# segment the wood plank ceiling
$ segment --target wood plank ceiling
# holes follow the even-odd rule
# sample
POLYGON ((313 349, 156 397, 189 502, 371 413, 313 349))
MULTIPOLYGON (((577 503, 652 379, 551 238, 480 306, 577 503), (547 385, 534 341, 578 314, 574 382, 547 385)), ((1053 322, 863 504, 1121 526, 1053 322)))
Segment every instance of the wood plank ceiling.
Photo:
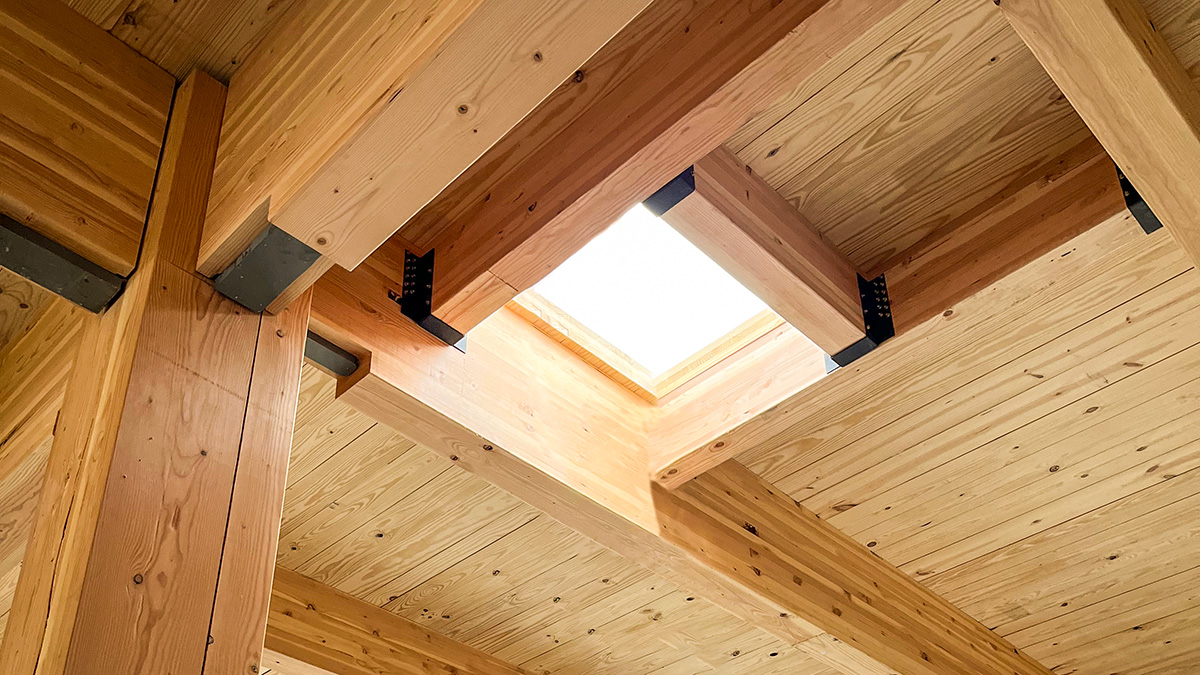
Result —
MULTIPOLYGON (((1165 233, 1144 237, 1132 222, 1116 219, 1048 255, 946 314, 936 326, 897 339, 889 354, 907 366, 836 374, 813 386, 813 413, 785 446, 753 449, 739 460, 1059 673, 1167 675, 1200 671, 1200 533, 1195 516, 1200 498, 1200 337, 1200 276, 1165 233)), ((332 399, 332 379, 306 366, 279 549, 279 563, 539 673, 827 673, 824 667, 762 632, 587 540, 517 500, 332 399)), ((727 144, 798 208, 865 274, 879 273, 1048 163, 1091 138, 1088 130, 992 4, 970 0, 911 0, 908 24, 885 36, 847 71, 813 79, 740 130, 727 144)), ((72 0, 71 5, 180 78, 197 66, 225 80, 293 0, 72 0)), ((0 493, 0 607, 11 593, 45 454, 40 451, 5 475, 0 493)), ((1195 78, 1200 75, 1200 1, 1145 0, 1151 18, 1195 78)), ((0 342, 20 333, 47 300, 0 269, 0 342)))

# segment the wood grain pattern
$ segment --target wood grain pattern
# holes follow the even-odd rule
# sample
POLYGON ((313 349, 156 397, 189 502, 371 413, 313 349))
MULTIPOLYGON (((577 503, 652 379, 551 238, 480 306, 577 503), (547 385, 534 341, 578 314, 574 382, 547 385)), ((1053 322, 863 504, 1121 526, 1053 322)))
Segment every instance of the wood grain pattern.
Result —
POLYGON ((198 270, 209 276, 219 273, 241 253, 268 221, 319 168, 340 145, 355 134, 376 111, 410 82, 442 43, 478 5, 477 0, 445 3, 376 1, 363 3, 301 2, 283 16, 232 78, 198 270))
MULTIPOLYGON (((819 3, 747 8, 696 6, 686 15, 674 16, 674 6, 652 7, 593 59, 600 76, 612 72, 595 90, 564 84, 535 115, 514 130, 514 137, 496 157, 486 158, 479 172, 449 188, 454 196, 441 207, 457 210, 455 220, 445 220, 446 210, 432 210, 429 215, 437 224, 434 311, 464 304, 460 294, 488 271, 517 292, 528 289, 637 202, 645 198, 705 154, 779 95, 830 61, 840 59, 843 48, 871 26, 887 20, 898 3, 819 3), (721 69, 697 69, 692 66, 697 62, 722 63, 721 69), (655 35, 653 51, 641 53, 647 36, 655 35), (787 31, 803 22, 804 30, 787 31), (634 62, 643 74, 634 76, 634 62)), ((501 305, 497 304, 472 315, 486 315, 501 305)))
POLYGON ((599 5, 539 0, 494 0, 482 4, 442 46, 438 57, 383 106, 355 137, 338 149, 304 187, 287 204, 272 205, 272 222, 351 270, 502 137, 562 83, 571 80, 576 71, 647 5, 647 0, 615 0, 599 5))
POLYGON ((52 294, 6 268, 0 267, 0 349, 19 337, 32 327, 43 311, 52 301, 52 294))
POLYGON ((517 675, 526 672, 478 650, 462 645, 384 610, 311 580, 284 568, 277 568, 271 595, 271 616, 268 624, 267 645, 273 651, 317 665, 338 675, 353 675, 382 672, 421 675, 432 673, 483 675, 517 675))
MULTIPOLYGON (((394 426, 463 467, 482 476, 597 541, 697 589, 741 617, 797 646, 823 634, 824 613, 815 594, 799 602, 761 587, 743 575, 754 556, 729 540, 727 527, 707 530, 698 537, 713 536, 713 548, 703 555, 674 535, 664 540, 659 528, 679 523, 679 512, 649 503, 651 486, 646 474, 645 403, 515 317, 500 314, 476 330, 468 353, 437 347, 416 326, 404 320, 376 288, 381 283, 370 266, 325 277, 315 290, 314 318, 320 330, 371 354, 366 373, 343 384, 340 396, 354 406, 394 426), (508 421, 519 414, 540 422, 519 427, 508 421), (567 442, 573 450, 569 455, 552 451, 567 442), (704 557, 717 555, 729 563, 713 564, 704 557), (603 452, 604 462, 588 461, 603 452), (463 396, 468 391, 487 394, 463 396)), ((314 573, 351 586, 358 593, 388 593, 376 571, 364 566, 372 537, 387 542, 412 527, 400 512, 355 531, 350 563, 340 554, 314 573)), ((875 630, 852 618, 829 629, 847 639, 838 648, 861 652, 895 667, 920 667, 920 636, 909 632, 900 641, 908 656, 867 635, 875 630)), ((944 647, 963 663, 982 664, 971 641, 981 639, 951 630, 944 647)), ((450 501, 456 511, 477 512, 469 487, 450 501)), ((1036 664, 1018 659, 1012 665, 1019 672, 1045 672, 1036 664)), ((428 548, 433 537, 422 533, 414 539, 419 550, 428 548)), ((914 672, 952 672, 936 664, 914 672)), ((393 541, 382 546, 386 558, 400 545, 393 541)), ((729 503, 729 518, 739 518, 736 505, 729 503)), ((890 579, 904 578, 893 569, 890 579)))
POLYGON ((695 190, 661 217, 760 299, 829 354, 836 354, 865 336, 856 271, 792 206, 730 151, 721 146, 693 164, 695 190))
POLYGON ((205 0, 201 2, 179 2, 172 0, 120 0, 125 5, 114 25, 110 26, 111 33, 181 81, 194 70, 201 70, 226 84, 231 77, 286 12, 298 2, 294 0, 256 0, 249 2, 230 0, 205 0))
POLYGON ((742 579, 751 588, 770 596, 795 595, 779 604, 813 616, 826 612, 833 618, 824 624, 830 633, 902 673, 1012 672, 1017 673, 1047 673, 1051 672, 944 600, 918 584, 856 542, 830 526, 733 460, 701 475, 675 492, 656 486, 655 499, 665 536, 709 565, 742 579), (740 552, 748 546, 749 557, 740 552))
POLYGON ((1136 0, 1094 0, 1086 2, 1057 2, 1050 0, 1003 3, 1001 11, 1075 107, 1165 225, 1194 260, 1200 259, 1200 233, 1193 220, 1198 198, 1188 187, 1196 156, 1200 155, 1200 95, 1185 69, 1149 19, 1144 8, 1136 0))
POLYGON ((7 102, 0 120, 0 208, 43 234, 118 275, 129 275, 136 262, 174 88, 172 77, 61 3, 6 0, 0 7, 3 18, 0 57, 0 94, 7 102))
MULTIPOLYGON (((323 510, 285 520, 284 529, 301 541, 329 521, 323 514, 346 510, 361 524, 395 512, 412 525, 378 540, 367 527, 363 539, 344 537, 319 554, 331 560, 360 546, 371 546, 377 555, 364 559, 382 577, 395 576, 386 587, 366 593, 427 630, 435 631, 532 671, 545 667, 567 673, 630 673, 661 667, 664 673, 771 674, 826 675, 831 671, 781 640, 736 619, 713 604, 678 589, 631 560, 605 550, 525 504, 508 512, 498 509, 481 521, 476 510, 448 518, 442 506, 445 485, 484 483, 450 461, 378 425, 379 435, 408 450, 380 465, 381 457, 368 461, 376 442, 365 444, 365 433, 307 474, 312 480, 337 486, 324 494, 323 510), (403 542, 432 530, 452 530, 454 545, 436 552, 412 552, 403 542), (424 491, 411 487, 447 473, 462 476, 450 484, 437 479, 424 491)), ((312 444, 325 424, 320 409, 342 405, 334 401, 330 378, 308 366, 304 386, 308 423, 298 423, 296 437, 312 444)), ((311 492, 290 490, 288 500, 297 499, 297 505, 311 503, 311 492)), ((488 490, 492 499, 507 499, 496 490, 488 490)), ((287 534, 281 541, 281 556, 287 549, 287 534)), ((283 663, 279 672, 293 673, 283 663)))
MULTIPOLYGON (((181 88, 139 269, 113 307, 100 316, 86 315, 47 467, 33 537, 28 547, 1 656, 6 672, 83 673, 96 669, 133 673, 199 669, 204 662, 211 634, 225 636, 220 625, 210 631, 216 610, 226 620, 229 608, 214 604, 227 526, 232 521, 240 556, 254 551, 241 537, 247 514, 210 506, 231 503, 253 366, 280 368, 276 382, 287 382, 287 371, 296 375, 305 332, 302 328, 273 326, 287 337, 290 349, 254 358, 261 319, 218 295, 206 281, 192 273, 225 89, 206 75, 195 75, 181 88)), ((268 540, 259 546, 259 564, 269 578, 276 512, 263 508, 252 514, 267 521, 253 528, 268 540)), ((240 631, 230 662, 258 659, 254 632, 240 631)), ((275 416, 272 430, 255 414, 255 434, 281 435, 284 449, 291 418, 275 416)), ((226 573, 254 576, 259 570, 247 564, 230 563, 226 573)), ((249 625, 244 598, 238 597, 238 626, 249 625)), ((289 412, 294 389, 284 385, 284 410, 289 412)), ((263 467, 247 455, 246 473, 263 467)), ((266 615, 265 584, 264 594, 257 620, 266 615)))

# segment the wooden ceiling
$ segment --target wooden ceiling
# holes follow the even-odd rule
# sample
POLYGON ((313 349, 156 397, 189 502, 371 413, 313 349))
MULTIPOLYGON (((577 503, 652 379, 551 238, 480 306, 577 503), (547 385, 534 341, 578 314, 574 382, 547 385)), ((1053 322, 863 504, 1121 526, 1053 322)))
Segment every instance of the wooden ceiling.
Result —
POLYGON ((334 399, 335 380, 306 365, 278 553, 278 563, 537 673, 720 673, 824 675, 830 671, 776 637, 751 626, 570 530, 542 513, 334 399))
MULTIPOLYGON (((1061 674, 1165 675, 1200 671, 1200 547, 1196 519, 1200 487, 1198 307, 1200 276, 1164 232, 1146 238, 1131 221, 1116 218, 1071 242, 891 345, 877 367, 842 370, 811 387, 811 412, 784 444, 756 448, 738 459, 804 504, 1061 674)), ((583 538, 532 508, 332 399, 332 379, 306 366, 279 548, 279 563, 538 673, 830 673, 777 639, 583 538)), ((868 37, 860 60, 842 72, 817 75, 736 133, 726 144, 783 194, 867 275, 887 270, 916 246, 957 226, 963 216, 1090 138, 1090 133, 992 3, 969 0, 911 0, 905 23, 868 37)), ((72 0, 68 3, 179 78, 198 66, 225 81, 293 0, 72 0)), ((0 604, 9 603, 48 444, 0 482, 0 604)), ((1145 0, 1152 19, 1194 77, 1200 75, 1200 1, 1145 0)), ((47 294, 0 269, 0 345, 21 333, 49 301, 47 294)))

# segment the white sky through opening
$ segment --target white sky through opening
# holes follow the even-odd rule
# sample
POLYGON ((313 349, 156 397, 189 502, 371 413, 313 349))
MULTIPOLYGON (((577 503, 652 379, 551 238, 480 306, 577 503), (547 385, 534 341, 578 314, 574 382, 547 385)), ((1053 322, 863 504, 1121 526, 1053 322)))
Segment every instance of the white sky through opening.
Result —
POLYGON ((765 309, 766 305, 666 223, 639 204, 535 286, 536 291, 657 376, 672 368, 765 309))

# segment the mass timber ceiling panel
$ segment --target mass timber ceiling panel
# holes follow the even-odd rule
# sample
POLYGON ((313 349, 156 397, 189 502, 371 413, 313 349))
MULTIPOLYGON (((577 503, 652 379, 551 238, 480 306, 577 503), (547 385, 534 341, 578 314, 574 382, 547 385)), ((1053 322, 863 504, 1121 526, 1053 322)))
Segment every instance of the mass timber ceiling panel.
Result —
POLYGON ((774 636, 753 627, 587 539, 531 507, 333 399, 335 382, 312 367, 305 368, 279 551, 280 564, 536 673, 697 673, 825 675, 831 671, 774 636))
MULTIPOLYGON (((823 89, 798 91, 741 129, 727 144, 788 199, 867 275, 879 274, 903 260, 908 250, 961 224, 959 218, 1018 178, 1066 153, 1091 134, 993 3, 913 0, 914 7, 922 10, 907 26, 880 42, 879 47, 823 89)), ((1200 23, 1191 0, 1146 0, 1153 22, 1195 77, 1199 54, 1200 23)))
POLYGON ((66 0, 66 4, 118 38, 181 81, 193 70, 200 69, 225 83, 274 24, 297 0, 112 0, 66 0))
POLYGON ((1200 436, 1196 411, 1200 395, 1200 274, 1164 231, 1148 238, 1127 215, 1109 220, 930 323, 925 336, 901 335, 889 348, 888 361, 818 383, 811 392, 815 405, 807 421, 790 429, 785 442, 743 453, 741 460, 820 515, 1060 673, 1184 673, 1200 665, 1194 616, 1200 605, 1187 580, 1197 574, 1198 529, 1183 513, 1195 508, 1200 481, 1200 436))

